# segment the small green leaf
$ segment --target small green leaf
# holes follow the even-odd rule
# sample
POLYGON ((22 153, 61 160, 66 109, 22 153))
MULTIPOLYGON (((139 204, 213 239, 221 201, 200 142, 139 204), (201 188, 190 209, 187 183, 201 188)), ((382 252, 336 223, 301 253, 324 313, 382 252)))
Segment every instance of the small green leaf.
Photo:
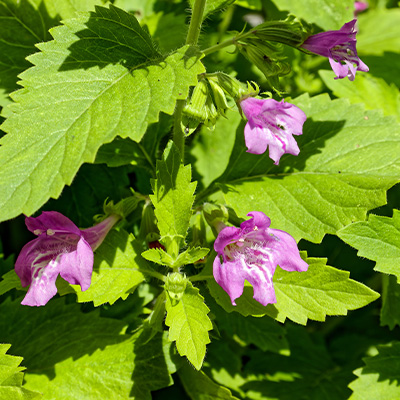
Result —
POLYGON ((173 257, 160 248, 152 248, 141 253, 142 257, 149 261, 153 262, 160 265, 166 265, 172 267, 175 261, 173 257))
POLYGON ((207 315, 209 311, 208 307, 204 304, 204 298, 199 294, 199 290, 195 288, 188 282, 184 293, 181 299, 176 305, 172 305, 171 299, 167 296, 167 301, 166 305, 167 313, 165 324, 170 327, 169 336, 169 341, 175 341, 179 354, 187 357, 197 370, 200 370, 206 353, 206 346, 210 341, 208 333, 212 328, 212 323, 207 315))
POLYGON ((78 302, 84 302, 93 301, 94 305, 97 306, 106 303, 112 304, 121 297, 124 301, 145 278, 143 274, 150 269, 146 261, 140 257, 142 249, 140 243, 130 234, 123 230, 112 230, 95 253, 94 268, 90 287, 86 291, 82 292, 79 285, 68 285, 76 292, 78 302))
POLYGON ((184 365, 178 372, 179 377, 185 390, 192 400, 208 400, 212 399, 225 400, 240 400, 235 397, 232 394, 228 389, 215 383, 203 372, 194 370, 190 365, 184 365))
POLYGON ((345 227, 338 232, 338 236, 344 241, 357 249, 359 256, 368 258, 376 262, 375 270, 383 273, 396 275, 400 279, 400 210, 393 210, 393 218, 378 216, 370 213, 368 221, 355 223, 345 227))
POLYGON ((237 306, 232 305, 228 296, 214 280, 209 281, 210 292, 219 304, 228 312, 236 311, 245 316, 251 315, 256 316, 268 315, 283 323, 287 317, 297 323, 305 325, 308 319, 323 321, 327 315, 347 315, 347 311, 363 307, 378 298, 380 295, 359 282, 349 279, 349 272, 336 269, 326 265, 326 259, 307 258, 306 262, 310 265, 307 272, 290 272, 277 268, 274 275, 273 280, 277 302, 264 307, 253 299, 253 288, 246 282, 243 295, 236 300, 237 306))
POLYGON ((173 113, 176 101, 187 97, 190 85, 196 85, 198 74, 205 71, 200 61, 201 55, 195 48, 185 46, 163 59, 154 47, 150 37, 140 26, 134 16, 110 5, 110 9, 97 7, 95 13, 81 13, 78 18, 65 21, 63 26, 52 29, 53 41, 38 45, 41 51, 28 58, 35 66, 25 71, 21 76, 23 88, 11 95, 16 103, 9 105, 8 118, 1 127, 7 134, 1 138, 0 157, 0 220, 5 220, 22 213, 30 215, 46 202, 50 197, 57 198, 66 184, 70 185, 82 162, 93 162, 97 151, 102 144, 112 141, 117 135, 140 141, 150 123, 158 121, 160 112, 173 113))
POLYGON ((150 249, 142 253, 142 257, 157 264, 164 265, 168 266, 172 268, 177 268, 189 264, 191 264, 203 258, 208 254, 209 250, 208 248, 194 247, 190 247, 177 256, 176 260, 170 255, 160 248, 150 249))
POLYGON ((43 397, 40 393, 32 391, 22 387, 23 377, 24 375, 22 371, 26 368, 19 366, 22 360, 22 357, 17 357, 6 354, 11 345, 7 344, 0 344, 0 398, 10 400, 25 400, 36 399, 38 400, 43 397))
POLYGON ((181 161, 181 156, 178 149, 172 141, 163 153, 163 159, 157 162, 157 179, 152 181, 152 186, 154 194, 150 196, 152 202, 155 208, 155 212, 158 222, 157 224, 161 235, 161 239, 166 246, 167 250, 172 256, 177 257, 179 249, 186 236, 192 211, 192 207, 194 200, 194 192, 196 187, 196 183, 191 181, 191 169, 190 165, 184 166, 181 161))
POLYGON ((3 279, 0 282, 0 295, 1 295, 13 289, 24 290, 22 287, 20 279, 15 272, 15 270, 13 269, 4 274, 1 278, 3 279))
POLYGON ((400 327, 400 284, 397 283, 397 278, 392 275, 382 275, 382 306, 380 315, 381 321, 381 326, 389 326, 390 329, 393 329, 396 325, 400 327))
POLYGON ((366 366, 353 372, 359 377, 348 386, 353 390, 353 394, 349 400, 359 400, 396 399, 400 398, 400 342, 394 342, 389 344, 377 346, 378 354, 364 359, 366 366))

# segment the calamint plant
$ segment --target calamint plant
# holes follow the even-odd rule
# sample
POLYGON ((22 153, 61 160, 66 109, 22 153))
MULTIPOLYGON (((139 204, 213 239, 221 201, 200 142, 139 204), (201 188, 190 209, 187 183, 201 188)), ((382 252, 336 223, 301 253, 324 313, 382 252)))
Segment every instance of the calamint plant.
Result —
POLYGON ((359 2, 295 0, 111 0, 0 0, 0 399, 92 400, 157 399, 285 400, 289 399, 368 400, 400 398, 399 287, 400 265, 399 162, 400 147, 399 78, 394 66, 399 62, 400 11, 394 1, 359 2))

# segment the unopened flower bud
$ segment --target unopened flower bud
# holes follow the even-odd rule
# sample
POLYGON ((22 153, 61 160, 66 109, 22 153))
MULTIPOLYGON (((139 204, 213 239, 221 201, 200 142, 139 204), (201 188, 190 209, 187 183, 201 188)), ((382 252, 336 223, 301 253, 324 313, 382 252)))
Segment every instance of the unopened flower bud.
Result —
POLYGON ((187 283, 187 279, 185 274, 182 274, 178 272, 175 272, 168 274, 165 284, 165 289, 167 290, 168 294, 170 297, 174 302, 178 302, 182 297, 185 291, 187 283))

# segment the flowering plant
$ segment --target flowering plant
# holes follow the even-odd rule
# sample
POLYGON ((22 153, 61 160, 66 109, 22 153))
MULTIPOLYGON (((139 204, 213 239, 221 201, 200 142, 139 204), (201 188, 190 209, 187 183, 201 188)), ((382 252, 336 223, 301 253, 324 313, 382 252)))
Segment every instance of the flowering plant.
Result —
POLYGON ((204 399, 350 399, 400 398, 398 385, 400 305, 399 273, 399 154, 398 79, 394 69, 398 58, 399 10, 392 2, 374 2, 354 19, 357 3, 301 0, 291 1, 176 0, 172 1, 71 0, 0 0, 0 399, 204 399))

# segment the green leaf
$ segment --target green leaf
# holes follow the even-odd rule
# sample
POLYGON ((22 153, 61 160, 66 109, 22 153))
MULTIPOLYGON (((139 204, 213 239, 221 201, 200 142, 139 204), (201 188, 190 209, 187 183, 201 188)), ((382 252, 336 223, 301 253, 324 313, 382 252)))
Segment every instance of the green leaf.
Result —
POLYGON ((76 19, 67 20, 63 26, 52 29, 53 41, 37 45, 42 51, 28 58, 35 66, 21 74, 23 88, 12 96, 16 103, 9 106, 9 117, 1 127, 7 134, 1 139, 0 156, 0 220, 11 218, 21 213, 32 214, 51 197, 57 198, 65 184, 69 185, 82 163, 93 162, 97 151, 101 144, 109 142, 118 135, 140 141, 149 123, 156 122, 160 111, 173 114, 176 100, 187 98, 189 86, 197 84, 197 74, 204 72, 197 49, 185 46, 163 60, 154 47, 151 39, 133 16, 111 5, 110 9, 97 7, 95 13, 83 13, 76 19))
POLYGON ((210 292, 217 302, 221 306, 228 312, 236 311, 245 316, 251 315, 256 316, 268 315, 283 323, 287 318, 299 324, 306 325, 308 319, 319 321, 324 321, 327 315, 347 315, 347 311, 363 307, 378 298, 380 295, 359 282, 349 279, 349 272, 336 269, 326 265, 326 259, 307 258, 306 262, 310 265, 307 272, 290 272, 277 268, 273 278, 274 287, 277 300, 277 304, 270 304, 265 307, 254 300, 252 287, 246 281, 243 295, 236 300, 237 306, 232 305, 228 296, 214 280, 208 282, 210 292))
POLYGON ((383 55, 385 51, 390 52, 399 53, 400 43, 400 27, 398 22, 400 17, 400 10, 395 8, 389 9, 376 9, 360 15, 357 18, 360 29, 357 35, 357 50, 360 56, 365 55, 383 55))
POLYGON ((291 357, 274 354, 266 354, 259 351, 251 351, 247 353, 250 359, 242 372, 242 376, 247 377, 246 382, 240 389, 246 393, 245 398, 257 400, 272 399, 286 400, 299 399, 314 399, 337 400, 347 399, 350 394, 347 384, 351 381, 352 377, 351 369, 347 367, 343 368, 335 364, 330 356, 324 343, 318 336, 310 335, 306 330, 294 325, 288 325, 288 338, 291 348, 291 357))
POLYGON ((142 257, 157 264, 164 265, 168 266, 172 268, 177 268, 189 264, 191 264, 203 258, 208 254, 209 250, 208 248, 194 247, 190 247, 183 252, 175 259, 170 255, 160 248, 150 249, 142 253, 142 257))
POLYGON ((354 223, 344 228, 338 232, 338 236, 347 243, 358 250, 359 256, 368 258, 376 262, 375 270, 383 273, 396 275, 399 279, 400 275, 400 210, 393 210, 393 218, 379 216, 370 214, 368 221, 354 223))
POLYGON ((185 390, 192 400, 208 400, 212 399, 229 400, 238 400, 228 389, 213 382, 204 372, 195 370, 189 365, 184 365, 178 372, 179 377, 185 390))
MULTIPOLYGON (((142 250, 141 245, 132 235, 121 229, 120 231, 113 230, 109 233, 100 247, 96 250, 93 273, 90 287, 86 291, 82 292, 79 285, 67 285, 76 292, 78 302, 86 302, 93 301, 94 305, 97 306, 106 303, 112 304, 121 297, 124 301, 145 278, 143 274, 150 269, 146 261, 140 257, 142 250)), ((61 287, 61 294, 71 291, 61 287)))
POLYGON ((11 345, 7 344, 0 344, 0 398, 10 400, 23 400, 38 399, 43 398, 41 394, 22 387, 23 377, 23 371, 25 368, 19 366, 22 360, 22 357, 17 357, 6 354, 11 345))
POLYGON ((155 213, 158 223, 157 223, 162 240, 166 246, 168 253, 176 257, 180 246, 186 236, 192 211, 192 207, 194 199, 194 192, 196 187, 196 183, 191 181, 191 165, 184 166, 181 161, 181 156, 178 149, 172 141, 163 153, 163 159, 157 162, 157 179, 152 181, 152 186, 154 194, 150 198, 155 208, 155 213))
POLYGON ((353 19, 354 5, 353 0, 272 0, 281 11, 288 11, 292 14, 307 21, 307 22, 316 24, 325 30, 339 30, 343 24, 353 19))
POLYGON ((282 158, 279 166, 273 166, 267 152, 261 156, 246 153, 243 131, 244 124, 238 125, 236 141, 227 169, 217 181, 224 193, 225 200, 236 212, 239 217, 245 218, 247 213, 255 210, 264 212, 272 219, 271 227, 286 231, 297 240, 304 238, 313 242, 320 242, 326 233, 335 234, 340 229, 352 222, 365 220, 367 211, 386 203, 385 191, 399 181, 400 151, 400 126, 393 118, 383 117, 379 111, 364 111, 362 105, 350 105, 347 99, 330 100, 328 95, 322 95, 311 98, 304 95, 292 101, 305 112, 308 118, 304 126, 303 135, 296 138, 301 151, 299 156, 286 155, 282 158))
POLYGON ((352 103, 364 103, 366 109, 375 109, 379 108, 383 110, 384 115, 394 115, 400 123, 400 98, 399 89, 393 84, 390 85, 380 78, 377 78, 370 74, 358 74, 354 82, 347 79, 334 79, 334 75, 333 71, 320 70, 319 74, 324 82, 328 87, 333 92, 335 96, 346 98, 352 103))
POLYGON ((365 400, 388 399, 396 399, 400 398, 400 342, 394 342, 389 344, 377 346, 378 354, 364 359, 366 366, 353 372, 359 377, 348 386, 353 390, 353 394, 349 400, 365 400))
POLYGON ((0 295, 2 295, 7 292, 13 289, 24 290, 22 287, 20 279, 16 274, 14 268, 6 273, 1 277, 2 279, 0 282, 0 295))
POLYGON ((208 307, 204 304, 204 298, 199 294, 199 290, 195 288, 188 281, 184 294, 178 303, 173 305, 168 295, 166 304, 167 316, 164 324, 170 327, 169 332, 169 341, 176 341, 177 348, 180 355, 186 356, 196 369, 200 371, 206 352, 206 346, 210 341, 208 331, 212 329, 212 323, 207 315, 209 311, 208 307))
POLYGON ((397 283, 397 277, 390 275, 382 275, 382 306, 380 315, 381 321, 381 326, 389 326, 390 329, 393 329, 396 325, 400 327, 400 284, 397 283))
POLYGON ((2 317, 0 324, 1 340, 12 337, 14 354, 24 354, 24 363, 27 368, 25 376, 27 389, 40 391, 46 400, 62 400, 79 399, 102 400, 106 399, 125 400, 131 396, 145 400, 151 400, 150 392, 172 384, 171 374, 176 371, 176 356, 165 336, 157 335, 148 342, 148 332, 139 330, 133 336, 120 333, 124 330, 124 323, 116 319, 100 318, 97 312, 82 313, 78 305, 64 305, 63 299, 52 299, 45 307, 39 308, 25 307, 15 302, 6 301, 0 305, 0 313, 2 317))
MULTIPOLYGON (((207 18, 209 15, 222 9, 227 7, 235 2, 235 0, 207 0, 206 2, 204 11, 203 16, 203 20, 207 18)), ((195 2, 195 0, 189 0, 190 5, 193 9, 193 6, 195 2)))

